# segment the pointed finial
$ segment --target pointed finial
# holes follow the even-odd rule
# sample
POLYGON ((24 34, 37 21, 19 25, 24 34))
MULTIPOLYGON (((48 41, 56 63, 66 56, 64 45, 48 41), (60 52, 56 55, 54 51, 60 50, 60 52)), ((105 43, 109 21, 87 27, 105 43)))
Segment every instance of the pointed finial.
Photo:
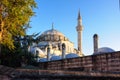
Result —
POLYGON ((54 28, 54 23, 52 21, 52 31, 54 28))
POLYGON ((80 9, 79 8, 78 15, 78 19, 81 19, 80 13, 80 9))

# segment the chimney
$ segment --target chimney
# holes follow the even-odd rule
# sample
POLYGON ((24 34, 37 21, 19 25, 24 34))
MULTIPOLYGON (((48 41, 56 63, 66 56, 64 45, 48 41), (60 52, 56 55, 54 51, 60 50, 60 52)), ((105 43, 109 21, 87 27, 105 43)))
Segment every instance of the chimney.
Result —
POLYGON ((66 47, 64 43, 62 45, 62 59, 65 59, 66 47))
POLYGON ((52 45, 48 44, 47 53, 47 61, 50 61, 50 56, 51 46, 52 45))
POLYGON ((98 50, 98 35, 96 34, 94 34, 93 39, 94 51, 95 54, 98 50))

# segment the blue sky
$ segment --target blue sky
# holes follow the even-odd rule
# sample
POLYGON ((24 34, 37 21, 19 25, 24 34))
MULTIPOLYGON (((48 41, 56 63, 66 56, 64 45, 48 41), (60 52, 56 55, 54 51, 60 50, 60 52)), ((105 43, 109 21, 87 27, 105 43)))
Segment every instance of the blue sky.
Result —
POLYGON ((77 34, 76 30, 77 22, 78 11, 80 8, 80 11, 84 28, 83 33, 83 53, 86 55, 91 55, 93 52, 93 36, 96 32, 99 36, 99 47, 109 47, 117 51, 119 51, 120 49, 120 13, 119 4, 119 0, 36 0, 38 7, 37 9, 34 9, 35 14, 36 12, 35 16, 32 17, 31 20, 30 24, 32 28, 31 28, 27 30, 27 34, 29 34, 41 32, 41 33, 47 30, 51 29, 52 25, 52 21, 54 24, 54 28, 58 30, 64 34, 71 41, 75 44, 75 48, 77 48, 77 34))

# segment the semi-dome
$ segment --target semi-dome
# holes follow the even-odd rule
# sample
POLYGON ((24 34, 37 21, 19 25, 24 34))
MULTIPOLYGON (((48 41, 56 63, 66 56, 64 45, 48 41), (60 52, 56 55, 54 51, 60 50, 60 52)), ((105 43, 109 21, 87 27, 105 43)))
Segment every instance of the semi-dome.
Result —
POLYGON ((71 58, 80 57, 78 55, 74 53, 69 53, 71 54, 67 54, 66 57, 67 58, 71 58))
POLYGON ((40 48, 36 47, 34 49, 34 54, 40 57, 44 57, 45 55, 45 54, 40 48))
POLYGON ((61 56, 52 56, 50 60, 60 60, 61 58, 61 56))
POLYGON ((101 47, 103 48, 99 48, 96 53, 93 54, 100 54, 107 53, 114 52, 116 51, 108 47, 101 47))

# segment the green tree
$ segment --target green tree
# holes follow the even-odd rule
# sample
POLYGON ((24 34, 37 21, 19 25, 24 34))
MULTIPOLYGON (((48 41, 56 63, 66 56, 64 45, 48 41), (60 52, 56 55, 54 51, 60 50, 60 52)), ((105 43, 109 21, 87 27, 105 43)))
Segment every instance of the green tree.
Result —
MULTIPOLYGON (((33 8, 36 8, 36 4, 34 0, 0 0, 0 46, 2 45, 8 47, 9 49, 13 49, 15 48, 14 44, 14 40, 13 37, 18 36, 24 36, 25 34, 25 29, 28 28, 29 25, 28 24, 30 20, 30 16, 31 17, 34 15, 33 8)), ((0 52, 1 54, 1 49, 0 52)))

